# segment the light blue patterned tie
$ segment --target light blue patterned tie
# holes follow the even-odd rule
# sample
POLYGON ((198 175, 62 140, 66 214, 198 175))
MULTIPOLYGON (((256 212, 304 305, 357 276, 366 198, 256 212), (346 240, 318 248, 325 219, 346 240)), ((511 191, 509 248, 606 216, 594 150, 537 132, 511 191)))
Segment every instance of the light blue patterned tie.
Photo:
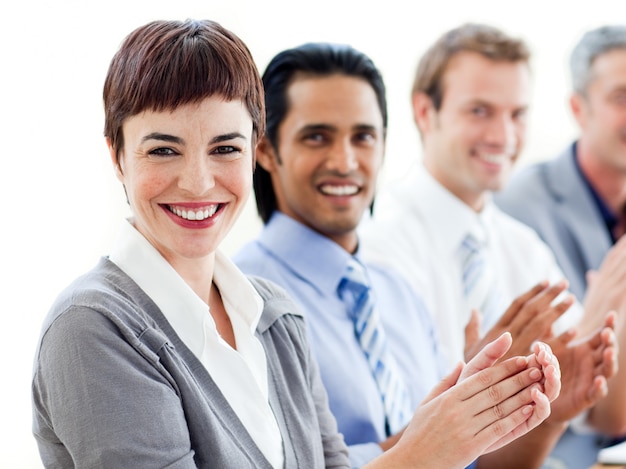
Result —
POLYGON ((477 308, 483 316, 483 325, 485 329, 489 329, 503 311, 499 311, 502 300, 495 273, 487 261, 485 254, 485 246, 470 232, 463 240, 459 250, 462 269, 463 290, 467 312, 477 308))
POLYGON ((412 411, 405 383, 400 374, 397 363, 389 351, 386 338, 379 314, 374 306, 374 300, 364 268, 356 259, 350 259, 346 272, 339 285, 338 289, 339 295, 353 306, 349 312, 354 322, 356 336, 363 350, 381 395, 386 416, 387 434, 392 435, 401 430, 408 422, 412 415, 412 411))

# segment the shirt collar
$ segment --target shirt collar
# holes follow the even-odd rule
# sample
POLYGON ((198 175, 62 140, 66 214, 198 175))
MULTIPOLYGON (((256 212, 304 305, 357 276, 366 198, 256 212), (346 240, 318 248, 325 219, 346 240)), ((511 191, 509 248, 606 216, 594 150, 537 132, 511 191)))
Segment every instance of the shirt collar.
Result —
POLYGON ((237 314, 244 322, 249 329, 250 333, 254 335, 263 310, 263 300, 246 277, 236 266, 230 258, 220 251, 216 251, 214 281, 220 292, 225 308, 229 315, 237 314))
MULTIPOLYGON (((123 223, 109 258, 113 262, 131 278, 154 302, 183 341, 196 356, 201 357, 204 345, 204 337, 203 326, 205 320, 215 328, 208 306, 191 288, 167 261, 134 227, 130 219, 123 223)), ((254 333, 262 312, 263 302, 254 288, 226 255, 216 252, 214 280, 219 289, 228 315, 238 315, 254 335, 254 333)))
POLYGON ((347 251, 333 241, 280 212, 276 211, 266 225, 259 238, 259 243, 293 271, 300 278, 322 292, 335 291, 342 277, 348 260, 352 256, 347 251))
POLYGON ((488 244, 491 237, 489 229, 494 210, 491 194, 487 194, 484 208, 481 212, 477 213, 440 184, 422 165, 413 184, 422 200, 420 204, 423 208, 425 220, 436 220, 432 225, 438 230, 437 237, 449 252, 454 252, 461 244, 467 234, 472 232, 478 241, 484 244, 488 244), (436 202, 423 203, 423 200, 436 202))

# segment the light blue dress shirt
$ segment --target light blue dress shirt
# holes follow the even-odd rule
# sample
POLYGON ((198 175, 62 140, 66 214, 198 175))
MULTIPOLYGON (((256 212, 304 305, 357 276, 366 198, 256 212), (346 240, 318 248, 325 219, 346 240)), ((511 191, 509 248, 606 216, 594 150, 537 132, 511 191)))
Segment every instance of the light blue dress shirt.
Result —
MULTIPOLYGON (((337 289, 350 254, 334 242, 277 211, 264 228, 258 239, 248 244, 233 258, 244 273, 257 275, 272 280, 284 288, 300 306, 307 322, 311 345, 320 367, 322 379, 328 393, 330 408, 337 420, 339 429, 349 446, 352 466, 359 467, 380 454, 382 449, 376 443, 385 439, 385 415, 382 400, 364 355, 355 336, 354 327, 345 305, 338 296, 337 289)), ((397 360, 409 389, 412 407, 416 408, 426 395, 443 376, 443 360, 438 352, 433 320, 421 300, 401 277, 389 269, 366 265, 391 350, 397 360)))

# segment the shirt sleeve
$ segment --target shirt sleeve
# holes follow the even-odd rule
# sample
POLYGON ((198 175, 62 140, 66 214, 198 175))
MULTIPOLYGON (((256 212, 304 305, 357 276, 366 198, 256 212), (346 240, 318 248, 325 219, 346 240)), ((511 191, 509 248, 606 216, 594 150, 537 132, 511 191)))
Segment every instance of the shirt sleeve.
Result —
POLYGON ((175 384, 157 366, 158 358, 151 359, 128 342, 113 323, 101 314, 86 307, 72 307, 55 320, 43 337, 36 365, 33 383, 33 431, 38 442, 41 458, 46 467, 152 468, 159 467, 182 469, 195 468, 188 428, 175 384))

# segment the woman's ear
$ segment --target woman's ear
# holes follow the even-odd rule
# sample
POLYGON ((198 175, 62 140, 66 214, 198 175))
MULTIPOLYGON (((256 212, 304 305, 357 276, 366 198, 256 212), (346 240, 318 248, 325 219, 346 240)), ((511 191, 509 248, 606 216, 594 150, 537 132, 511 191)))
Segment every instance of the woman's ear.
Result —
POLYGON ((123 171, 121 167, 121 158, 119 158, 115 150, 109 137, 106 137, 106 142, 109 153, 114 169, 116 176, 120 182, 124 183, 124 176, 123 171))
POLYGON ((270 173, 274 172, 279 162, 274 148, 266 137, 263 137, 258 143, 256 149, 256 155, 257 163, 265 170, 270 173))

